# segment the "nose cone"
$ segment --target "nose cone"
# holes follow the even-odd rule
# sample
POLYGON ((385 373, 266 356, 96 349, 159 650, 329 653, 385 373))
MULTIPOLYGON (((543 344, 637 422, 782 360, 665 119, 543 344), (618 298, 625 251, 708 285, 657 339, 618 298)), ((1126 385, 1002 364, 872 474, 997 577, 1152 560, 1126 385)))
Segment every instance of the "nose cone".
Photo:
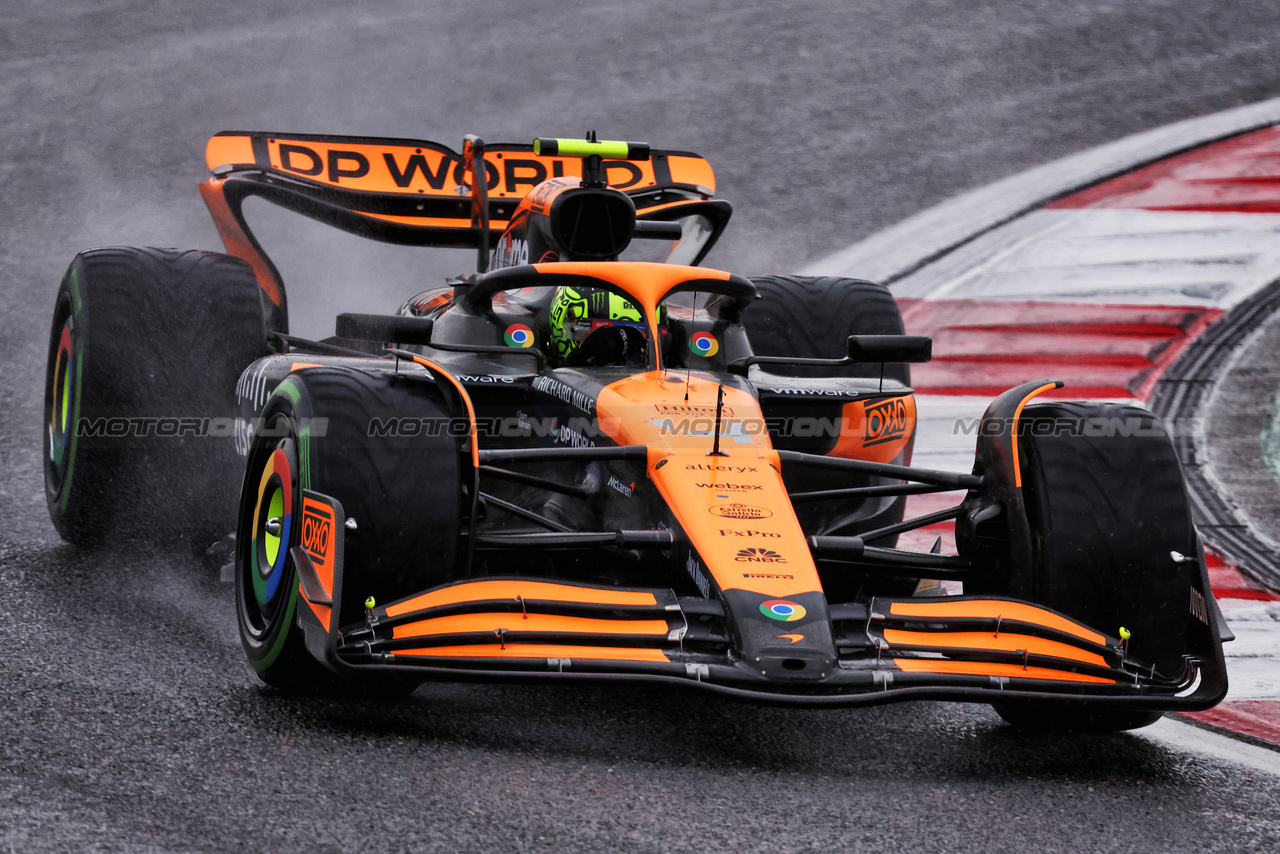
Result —
POLYGON ((804 593, 781 599, 750 591, 737 589, 724 592, 725 607, 730 617, 743 666, 757 675, 780 680, 801 682, 822 679, 831 673, 837 661, 825 596, 816 592, 804 593))

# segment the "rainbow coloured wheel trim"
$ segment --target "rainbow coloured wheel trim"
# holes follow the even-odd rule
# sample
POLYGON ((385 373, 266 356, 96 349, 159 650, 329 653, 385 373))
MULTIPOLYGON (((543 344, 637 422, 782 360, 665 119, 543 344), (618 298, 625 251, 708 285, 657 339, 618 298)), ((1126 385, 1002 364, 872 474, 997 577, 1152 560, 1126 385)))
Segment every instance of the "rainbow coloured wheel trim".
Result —
POLYGON ((287 575, 289 546, 291 539, 296 484, 293 441, 286 439, 270 453, 259 479, 248 552, 249 562, 248 573, 252 586, 254 599, 264 620, 268 622, 288 590, 281 590, 281 580, 287 575))
MULTIPOLYGON (((238 520, 236 550, 236 611, 241 641, 253 668, 261 674, 271 673, 285 655, 285 661, 293 660, 287 652, 296 643, 299 630, 294 621, 299 596, 296 569, 290 556, 290 547, 297 544, 301 518, 295 525, 294 512, 301 513, 300 453, 296 424, 288 412, 272 411, 270 406, 251 442, 238 520)), ((285 663, 283 672, 287 673, 292 665, 285 663)))
POLYGON ((72 400, 77 381, 73 342, 73 318, 69 313, 61 330, 55 360, 51 388, 52 394, 49 430, 49 456, 54 468, 60 471, 65 460, 72 431, 72 400))

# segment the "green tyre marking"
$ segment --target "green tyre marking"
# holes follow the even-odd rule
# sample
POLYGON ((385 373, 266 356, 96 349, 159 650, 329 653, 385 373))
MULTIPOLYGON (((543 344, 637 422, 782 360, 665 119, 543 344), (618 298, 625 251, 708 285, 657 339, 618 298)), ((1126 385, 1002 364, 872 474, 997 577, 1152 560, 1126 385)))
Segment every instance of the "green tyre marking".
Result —
POLYGON ((264 671, 271 667, 279 656, 290 636, 294 621, 298 590, 298 585, 296 579, 292 579, 290 586, 289 599, 279 633, 271 648, 265 656, 251 662, 256 671, 264 671))
POLYGON ((310 454, 309 450, 311 434, 310 425, 304 425, 300 427, 298 436, 299 442, 298 455, 299 453, 300 484, 302 489, 311 489, 310 454))
POLYGON ((78 272, 73 266, 69 271, 68 280, 69 278, 69 288, 71 292, 73 300, 73 313, 78 314, 82 309, 82 300, 78 285, 78 272))
POLYGON ((280 394, 286 397, 295 405, 299 403, 301 396, 301 392, 293 378, 289 377, 282 381, 276 388, 273 394, 280 394))

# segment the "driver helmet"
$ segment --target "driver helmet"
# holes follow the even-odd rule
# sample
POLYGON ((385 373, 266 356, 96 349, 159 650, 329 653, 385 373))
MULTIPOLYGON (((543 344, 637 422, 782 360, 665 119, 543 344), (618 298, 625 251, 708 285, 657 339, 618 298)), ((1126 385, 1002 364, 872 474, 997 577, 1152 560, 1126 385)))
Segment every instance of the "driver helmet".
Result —
POLYGON ((648 335, 643 315, 635 305, 625 297, 602 288, 575 287, 558 287, 550 306, 550 342, 556 357, 561 360, 566 358, 596 329, 615 326, 630 326, 648 335))

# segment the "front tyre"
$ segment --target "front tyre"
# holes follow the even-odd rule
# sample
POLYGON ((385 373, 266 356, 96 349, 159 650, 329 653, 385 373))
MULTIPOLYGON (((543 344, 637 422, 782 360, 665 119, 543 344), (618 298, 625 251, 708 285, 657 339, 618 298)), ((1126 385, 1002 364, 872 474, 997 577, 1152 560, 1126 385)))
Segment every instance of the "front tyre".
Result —
POLYGON ((301 543, 301 492, 308 489, 338 499, 351 523, 344 537, 342 592, 337 618, 343 626, 359 620, 368 595, 382 605, 457 578, 462 507, 460 431, 437 387, 423 375, 343 368, 316 367, 297 371, 279 385, 262 412, 261 429, 253 436, 242 490, 236 541, 236 603, 241 640, 248 659, 264 682, 288 693, 320 693, 412 689, 412 683, 379 682, 374 686, 339 677, 323 668, 307 650, 296 614, 305 607, 290 550, 301 543))
MULTIPOLYGON (((1068 402, 1035 403, 1025 408, 1019 427, 1018 449, 1024 499, 1031 535, 1031 566, 1015 568, 1008 594, 1047 606, 1116 637, 1122 627, 1130 634, 1128 653, 1168 679, 1176 678, 1184 666, 1190 627, 1189 597, 1194 588, 1201 548, 1195 531, 1183 473, 1174 446, 1151 412, 1129 405, 1068 402)), ((1117 731, 1142 727, 1158 721, 1160 713, 1110 709, 1104 705, 1065 700, 1060 703, 1000 703, 994 708, 1008 722, 1023 729, 1117 731)))
POLYGON ((993 708, 1002 719, 1016 729, 1031 733, 1051 734, 1069 732, 1110 733, 1142 728, 1155 723, 1163 716, 1159 711, 1138 711, 1109 709, 1085 702, 1057 701, 1006 701, 992 704, 993 708))

